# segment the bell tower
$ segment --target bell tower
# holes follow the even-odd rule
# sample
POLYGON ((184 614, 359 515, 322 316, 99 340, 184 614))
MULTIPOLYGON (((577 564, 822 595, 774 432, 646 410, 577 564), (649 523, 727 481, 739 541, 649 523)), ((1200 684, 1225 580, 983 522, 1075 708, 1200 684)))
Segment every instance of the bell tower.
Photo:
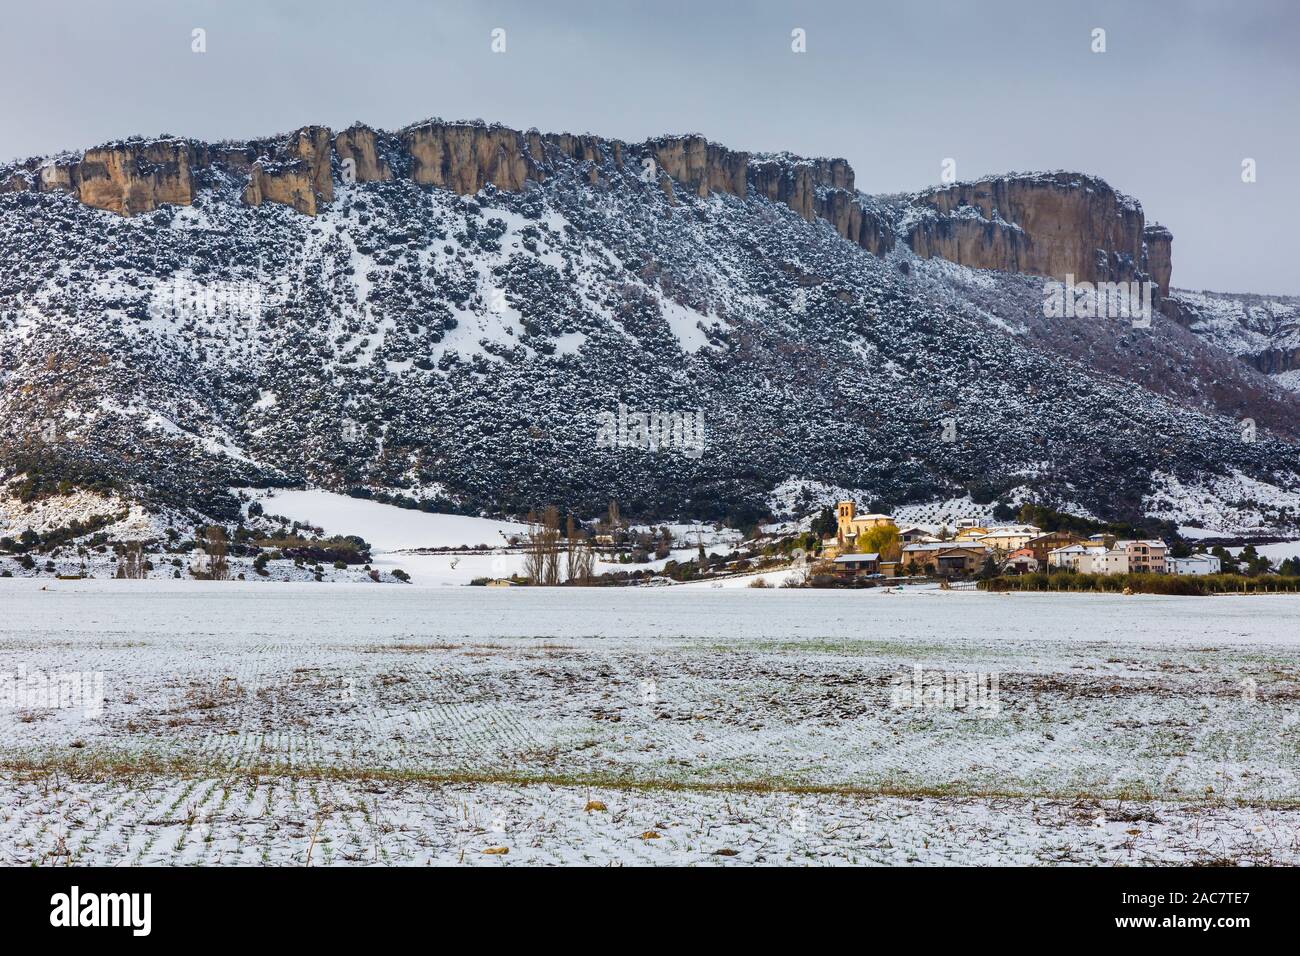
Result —
POLYGON ((838 536, 842 541, 845 535, 851 531, 851 526, 855 513, 855 507, 854 502, 850 500, 838 502, 837 508, 838 536))

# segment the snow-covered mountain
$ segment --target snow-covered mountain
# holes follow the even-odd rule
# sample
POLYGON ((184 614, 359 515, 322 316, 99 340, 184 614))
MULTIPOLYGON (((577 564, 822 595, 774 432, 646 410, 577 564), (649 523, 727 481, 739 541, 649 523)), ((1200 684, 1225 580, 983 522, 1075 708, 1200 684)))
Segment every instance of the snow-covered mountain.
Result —
POLYGON ((693 135, 637 143, 431 121, 391 135, 357 126, 336 136, 315 126, 271 141, 213 145, 173 139, 135 140, 0 170, 0 478, 21 499, 62 487, 112 490, 147 507, 230 519, 238 512, 232 486, 304 484, 410 498, 444 510, 517 514, 542 501, 594 513, 616 498, 629 516, 755 519, 793 479, 805 489, 796 510, 832 487, 891 505, 972 495, 977 501, 1038 499, 1116 518, 1202 514, 1169 499, 1172 486, 1189 501, 1211 486, 1276 489, 1276 506, 1261 503, 1264 524, 1287 525, 1299 476, 1297 396, 1161 313, 1145 329, 1126 319, 1045 318, 1043 273, 1066 267, 1093 281, 1168 280, 1168 235, 1143 226, 1140 206, 1094 178, 1060 173, 994 179, 907 197, 870 197, 858 191, 847 162, 737 153, 693 135), (700 412, 705 429, 702 448, 666 432, 648 448, 621 426, 631 416, 700 412))
POLYGON ((1300 297, 1221 293, 1175 289, 1163 304, 1166 313, 1214 346, 1238 357, 1286 388, 1300 392, 1300 297))

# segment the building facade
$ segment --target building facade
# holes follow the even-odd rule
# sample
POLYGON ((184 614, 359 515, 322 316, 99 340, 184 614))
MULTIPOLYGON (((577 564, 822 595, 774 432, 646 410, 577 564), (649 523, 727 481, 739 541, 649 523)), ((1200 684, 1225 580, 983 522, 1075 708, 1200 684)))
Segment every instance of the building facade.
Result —
POLYGON ((1041 529, 1030 526, 1007 526, 990 528, 987 532, 976 539, 979 543, 998 550, 1009 553, 1026 547, 1029 542, 1041 534, 1041 529))
POLYGON ((1218 574, 1221 570, 1221 559, 1213 554, 1201 553, 1182 558, 1167 557, 1169 573, 1179 575, 1195 575, 1218 574))
POLYGON ((1056 568, 1066 568, 1086 574, 1167 573, 1167 547, 1162 540, 1145 539, 1117 541, 1111 547, 1091 541, 1054 549, 1048 553, 1048 566, 1056 568))
POLYGON ((918 568, 926 573, 947 577, 970 575, 979 571, 990 552, 988 548, 978 544, 948 543, 922 543, 903 546, 901 550, 900 563, 905 570, 914 562, 918 568))
POLYGON ((1167 545, 1163 540, 1153 539, 1116 541, 1113 550, 1122 550, 1128 558, 1128 570, 1133 573, 1153 573, 1162 574, 1167 572, 1167 545))
POLYGON ((840 501, 837 505, 837 539, 842 549, 854 541, 859 533, 878 527, 895 525, 892 516, 881 514, 857 514, 854 501, 840 501))
POLYGON ((1045 567, 1049 564, 1048 557, 1051 551, 1073 545, 1083 544, 1084 539, 1072 533, 1063 531, 1055 531, 1040 534, 1030 539, 1024 546, 1030 549, 1041 567, 1045 567))

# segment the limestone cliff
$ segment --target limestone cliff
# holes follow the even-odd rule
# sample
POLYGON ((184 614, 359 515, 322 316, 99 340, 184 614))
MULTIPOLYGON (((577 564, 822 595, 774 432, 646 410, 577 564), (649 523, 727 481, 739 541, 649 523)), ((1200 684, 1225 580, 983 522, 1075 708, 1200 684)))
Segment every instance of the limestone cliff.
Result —
POLYGON ((320 201, 328 203, 333 200, 332 149, 332 134, 328 128, 317 126, 309 126, 296 131, 284 149, 288 158, 301 161, 306 165, 313 190, 320 201))
POLYGON ((76 162, 60 161, 39 166, 35 182, 38 190, 42 192, 76 192, 76 162))
POLYGON ((748 154, 729 150, 696 134, 661 137, 646 144, 657 166, 671 178, 702 197, 714 192, 746 198, 748 188, 748 154))
POLYGON ((789 206, 804 219, 811 220, 815 217, 815 193, 816 189, 815 166, 812 162, 795 157, 781 156, 756 160, 751 166, 749 180, 756 193, 789 206))
POLYGON ((1049 173, 1023 176, 1010 175, 935 189, 915 197, 904 214, 900 232, 915 252, 922 257, 938 256, 967 266, 1063 278, 1072 274, 1077 282, 1129 281, 1147 273, 1143 214, 1140 204, 1096 178, 1072 173, 1049 173))
POLYGON ((784 204, 808 222, 825 221, 841 237, 881 256, 901 238, 921 257, 937 256, 972 267, 1088 281, 1125 281, 1150 276, 1165 295, 1170 283, 1172 235, 1160 225, 1145 226, 1141 205, 1094 177, 1073 173, 1009 175, 938 188, 900 200, 877 201, 858 191, 853 168, 842 158, 807 159, 786 154, 753 155, 714 143, 697 134, 665 136, 634 145, 589 134, 526 132, 480 122, 445 122, 435 118, 389 134, 358 123, 336 135, 322 126, 306 126, 283 138, 216 145, 170 138, 119 143, 52 160, 35 160, 0 168, 0 191, 70 192, 86 204, 127 216, 150 211, 164 204, 190 204, 197 189, 211 187, 240 195, 247 204, 280 203, 312 216, 333 200, 336 179, 364 184, 402 179, 471 196, 486 186, 513 192, 560 175, 580 177, 593 188, 607 188, 621 177, 639 177, 649 167, 668 202, 719 194, 745 200, 757 197, 784 204))
POLYGON ((350 160, 355 174, 355 181, 361 183, 391 181, 395 176, 390 164, 381 152, 376 131, 361 124, 355 124, 336 135, 333 146, 342 164, 350 160))
POLYGON ((244 202, 255 207, 267 201, 287 205, 306 215, 315 216, 318 210, 318 197, 313 169, 309 163, 300 159, 282 163, 259 158, 251 168, 248 182, 243 194, 244 202))
POLYGON ((191 152, 189 144, 182 140, 173 139, 153 142, 129 142, 87 150, 76 168, 79 198, 85 204, 126 216, 149 212, 164 204, 189 205, 192 201, 191 152))
POLYGON ((1145 226, 1144 233, 1148 269, 1153 281, 1157 283, 1162 295, 1169 295, 1172 270, 1172 234, 1167 228, 1158 224, 1145 226))
POLYGON ((315 216, 321 205, 332 201, 334 188, 332 167, 333 141, 331 131, 321 126, 308 126, 297 130, 284 141, 250 144, 245 147, 227 147, 214 154, 215 165, 237 175, 247 169, 248 178, 242 196, 244 202, 255 206, 267 201, 288 205, 303 214, 315 216))
POLYGON ((612 159, 616 167, 621 169, 623 165, 623 144, 615 140, 608 140, 589 134, 552 133, 544 134, 532 129, 528 133, 528 147, 533 156, 547 156, 549 161, 552 149, 567 158, 578 162, 601 163, 607 155, 612 159))
POLYGON ((854 170, 844 159, 805 159, 782 154, 757 158, 749 166, 749 183, 755 193, 789 206, 806 220, 822 219, 830 223, 839 235, 879 255, 894 247, 894 229, 887 216, 856 192, 854 170))
POLYGON ((451 189, 462 195, 472 195, 489 183, 502 190, 515 191, 522 189, 526 180, 536 177, 534 164, 521 132, 503 127, 477 124, 430 122, 404 130, 401 143, 411 159, 411 176, 417 183, 451 189))
POLYGON ((616 140, 608 140, 589 134, 578 135, 566 133, 543 134, 533 128, 525 135, 530 155, 539 159, 544 158, 546 165, 535 170, 539 179, 545 179, 566 160, 579 164, 580 173, 591 186, 608 185, 608 179, 602 170, 605 163, 611 163, 616 171, 624 168, 624 144, 616 140))

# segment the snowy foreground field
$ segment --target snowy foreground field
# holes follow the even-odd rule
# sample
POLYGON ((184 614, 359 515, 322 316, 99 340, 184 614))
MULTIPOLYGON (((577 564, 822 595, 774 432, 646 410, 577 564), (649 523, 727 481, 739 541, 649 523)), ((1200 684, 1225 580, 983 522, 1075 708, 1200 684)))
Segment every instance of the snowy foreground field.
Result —
POLYGON ((1104 863, 1300 863, 1300 600, 1284 596, 1182 598, 915 591, 910 593, 685 589, 459 589, 349 585, 0 580, 0 864, 295 864, 1104 863), (76 673, 92 688, 102 673, 103 700, 34 699, 36 679, 76 673))

